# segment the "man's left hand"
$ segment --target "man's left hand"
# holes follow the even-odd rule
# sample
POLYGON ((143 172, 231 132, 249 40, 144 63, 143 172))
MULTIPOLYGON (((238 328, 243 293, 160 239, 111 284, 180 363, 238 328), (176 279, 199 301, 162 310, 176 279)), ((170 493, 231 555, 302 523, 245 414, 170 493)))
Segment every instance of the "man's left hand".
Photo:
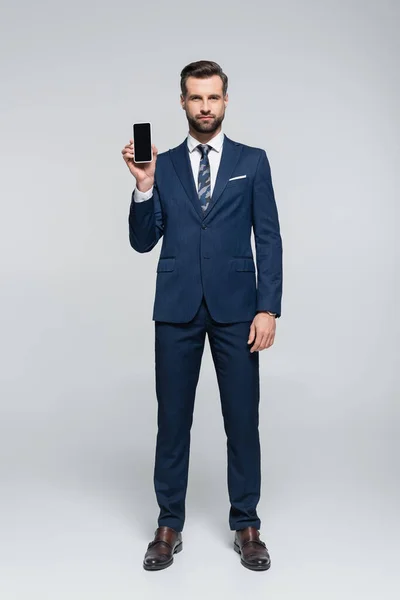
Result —
POLYGON ((248 344, 252 344, 255 339, 254 344, 249 351, 252 352, 263 350, 271 346, 274 342, 276 327, 276 318, 266 312, 262 311, 257 313, 252 322, 248 340, 248 344))

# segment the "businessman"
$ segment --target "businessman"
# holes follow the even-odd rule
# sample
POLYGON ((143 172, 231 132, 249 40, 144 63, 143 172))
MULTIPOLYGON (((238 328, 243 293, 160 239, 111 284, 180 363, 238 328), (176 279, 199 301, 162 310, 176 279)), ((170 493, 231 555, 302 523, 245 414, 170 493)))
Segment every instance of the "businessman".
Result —
POLYGON ((181 107, 185 111, 189 128, 187 138, 176 147, 159 154, 154 144, 152 163, 135 164, 133 139, 122 149, 123 158, 137 182, 131 198, 128 220, 130 245, 139 253, 150 252, 163 237, 158 263, 153 316, 155 323, 155 364, 158 423, 154 471, 154 486, 159 509, 158 526, 144 556, 143 567, 147 570, 158 570, 170 566, 182 546, 190 447, 190 438, 195 398, 206 334, 209 341, 218 384, 227 446, 227 479, 230 504, 229 525, 234 534, 233 547, 240 556, 241 565, 253 570, 267 570, 272 562, 266 544, 260 538, 261 521, 256 509, 260 497, 261 471, 259 430, 259 352, 274 344, 277 317, 281 316, 282 278, 282 242, 269 162, 265 150, 233 141, 221 131, 228 102, 228 78, 216 62, 202 60, 187 65, 181 72, 181 107), (254 233, 256 258, 254 262, 251 244, 251 229, 254 233))

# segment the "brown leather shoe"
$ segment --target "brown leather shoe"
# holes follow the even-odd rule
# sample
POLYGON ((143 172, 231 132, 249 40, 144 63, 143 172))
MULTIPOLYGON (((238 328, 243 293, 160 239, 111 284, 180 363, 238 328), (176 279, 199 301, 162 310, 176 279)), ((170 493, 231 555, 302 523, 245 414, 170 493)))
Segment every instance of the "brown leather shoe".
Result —
POLYGON ((171 565, 173 561, 173 555, 181 551, 183 547, 182 544, 182 533, 177 531, 172 528, 165 526, 161 526, 156 529, 154 538, 149 544, 144 558, 143 565, 144 569, 149 570, 158 570, 163 569, 171 565))
POLYGON ((255 527, 250 526, 236 531, 235 533, 234 546, 235 551, 241 555, 241 564, 246 567, 252 570, 265 570, 269 569, 271 562, 268 550, 265 544, 259 537, 259 530, 255 527))

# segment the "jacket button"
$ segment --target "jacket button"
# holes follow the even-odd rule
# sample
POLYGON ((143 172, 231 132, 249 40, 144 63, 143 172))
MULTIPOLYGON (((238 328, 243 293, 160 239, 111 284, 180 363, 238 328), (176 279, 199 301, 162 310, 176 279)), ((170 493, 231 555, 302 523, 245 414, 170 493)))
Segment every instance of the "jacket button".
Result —
POLYGON ((207 226, 203 224, 202 227, 202 229, 206 229, 207 227, 207 226))

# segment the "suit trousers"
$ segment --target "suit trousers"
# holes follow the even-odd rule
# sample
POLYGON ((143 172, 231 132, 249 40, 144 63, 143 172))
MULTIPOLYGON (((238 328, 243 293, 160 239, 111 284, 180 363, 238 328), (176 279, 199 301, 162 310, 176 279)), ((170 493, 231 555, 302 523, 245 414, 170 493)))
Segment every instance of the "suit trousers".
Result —
POLYGON ((187 323, 172 323, 155 320, 155 369, 158 410, 157 420, 158 428, 156 442, 154 473, 154 486, 159 509, 158 526, 167 526, 182 532, 185 519, 185 502, 188 478, 190 446, 190 434, 193 418, 194 403, 204 346, 207 332, 218 384, 224 425, 227 442, 227 481, 230 504, 229 523, 231 531, 250 526, 260 529, 261 522, 255 510, 260 497, 261 469, 259 432, 259 352, 250 353, 250 344, 247 343, 251 322, 219 323, 211 318, 204 296, 194 319, 187 323))

